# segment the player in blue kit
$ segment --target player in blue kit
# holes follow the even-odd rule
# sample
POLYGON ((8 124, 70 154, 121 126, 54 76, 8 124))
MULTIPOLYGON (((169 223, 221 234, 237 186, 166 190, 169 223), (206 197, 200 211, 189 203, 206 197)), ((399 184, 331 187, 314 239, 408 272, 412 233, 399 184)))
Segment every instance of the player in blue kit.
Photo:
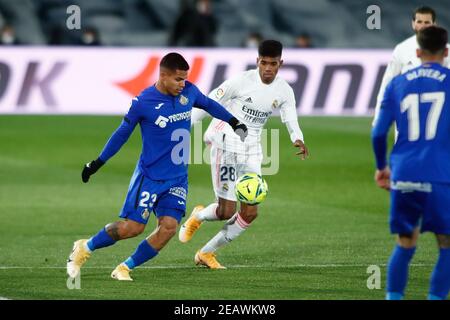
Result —
POLYGON ((128 273, 134 268, 153 258, 168 242, 176 232, 178 224, 185 213, 188 188, 187 170, 188 166, 191 119, 191 111, 193 107, 204 109, 214 117, 226 121, 243 142, 247 134, 247 127, 235 118, 218 103, 202 94, 195 85, 187 81, 189 65, 183 57, 177 53, 169 53, 161 59, 159 78, 156 84, 146 89, 138 96, 133 99, 129 110, 121 124, 112 135, 98 158, 85 165, 82 172, 82 180, 86 183, 92 175, 113 156, 117 153, 130 136, 138 123, 140 125, 142 140, 142 152, 130 182, 128 192, 120 216, 123 220, 108 224, 90 239, 82 239, 75 242, 67 263, 67 273, 73 278, 78 275, 82 266, 94 250, 113 245, 117 241, 137 236, 143 232, 152 211, 158 219, 158 225, 151 235, 141 242, 134 253, 114 270, 110 276, 119 280, 133 280, 128 273))
POLYGON ((392 233, 398 234, 397 243, 388 263, 386 300, 402 300, 407 283, 409 264, 414 254, 419 232, 432 231, 436 236, 439 247, 439 256, 431 277, 428 299, 446 299, 450 289, 450 70, 442 66, 444 58, 448 56, 446 45, 448 38, 448 32, 441 27, 431 26, 419 32, 417 55, 422 60, 422 65, 394 78, 387 87, 378 118, 372 132, 372 141, 376 159, 376 167, 375 180, 378 186, 390 191, 391 196, 390 217, 390 228, 392 233), (391 153, 389 168, 386 161, 387 146, 386 141, 388 131, 394 120, 398 130, 398 138, 391 153))

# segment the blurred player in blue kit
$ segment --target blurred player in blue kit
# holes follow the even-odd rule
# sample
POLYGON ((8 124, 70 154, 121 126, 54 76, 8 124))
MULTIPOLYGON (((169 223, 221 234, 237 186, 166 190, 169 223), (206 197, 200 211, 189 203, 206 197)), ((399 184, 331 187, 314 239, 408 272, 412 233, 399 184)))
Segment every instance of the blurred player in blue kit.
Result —
POLYGON ((378 116, 372 132, 372 142, 376 160, 375 180, 378 186, 390 191, 391 200, 390 211, 390 228, 392 233, 398 235, 396 245, 388 263, 386 296, 387 300, 398 300, 403 298, 408 279, 409 264, 415 252, 419 232, 432 231, 436 236, 439 247, 439 256, 431 276, 428 299, 435 300, 446 299, 450 289, 450 70, 442 66, 444 60, 448 55, 448 32, 441 27, 431 26, 419 31, 417 37, 419 48, 416 52, 423 65, 394 78, 387 86, 378 116), (389 167, 386 160, 388 132, 394 120, 398 131, 398 138, 391 153, 389 167))
POLYGON ((113 245, 120 240, 135 237, 143 232, 148 221, 150 214, 154 212, 158 220, 157 226, 150 236, 143 240, 131 256, 115 268, 111 275, 115 279, 132 281, 129 274, 131 270, 156 256, 160 251, 176 233, 177 227, 185 213, 188 188, 187 172, 189 156, 189 139, 191 123, 191 112, 193 107, 200 108, 229 124, 243 142, 247 134, 247 127, 238 120, 218 103, 202 94, 195 85, 187 81, 189 66, 185 59, 178 53, 169 53, 161 59, 159 77, 156 84, 146 89, 138 96, 133 99, 129 110, 120 125, 112 135, 98 158, 86 164, 82 172, 82 180, 86 183, 93 174, 113 156, 117 153, 130 136, 138 123, 140 125, 142 140, 142 151, 129 185, 128 192, 120 216, 123 220, 110 223, 89 239, 82 239, 75 242, 67 263, 67 273, 72 277, 78 276, 81 267, 95 250, 113 245))

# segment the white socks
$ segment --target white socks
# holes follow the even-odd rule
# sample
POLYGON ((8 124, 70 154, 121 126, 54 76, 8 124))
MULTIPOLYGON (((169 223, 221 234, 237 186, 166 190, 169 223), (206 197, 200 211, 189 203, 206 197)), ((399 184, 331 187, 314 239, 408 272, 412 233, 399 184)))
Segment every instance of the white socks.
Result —
POLYGON ((230 242, 236 238, 241 234, 251 225, 244 221, 241 216, 237 213, 235 213, 232 218, 229 219, 224 226, 221 231, 212 238, 200 251, 204 253, 207 252, 215 252, 219 248, 224 245, 230 242))
POLYGON ((198 212, 196 215, 197 218, 202 221, 214 221, 219 220, 219 219, 216 214, 216 210, 218 206, 218 203, 212 203, 205 208, 198 212))

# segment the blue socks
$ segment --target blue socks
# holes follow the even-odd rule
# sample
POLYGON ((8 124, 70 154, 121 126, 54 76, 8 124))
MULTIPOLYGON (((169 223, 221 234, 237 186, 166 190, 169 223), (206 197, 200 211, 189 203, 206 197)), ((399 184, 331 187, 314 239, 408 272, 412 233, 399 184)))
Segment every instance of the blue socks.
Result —
POLYGON ((386 300, 401 300, 404 294, 404 291, 407 284, 409 264, 415 252, 416 248, 411 248, 409 249, 403 248, 397 245, 394 250, 391 256, 388 264, 387 277, 387 289, 386 300))
POLYGON ((138 246, 135 252, 124 262, 130 270, 142 264, 156 256, 158 253, 157 249, 156 251, 150 244, 149 245, 146 239, 144 239, 138 246))
MULTIPOLYGON (((154 249, 151 245, 150 246, 145 238, 138 246, 135 252, 124 262, 130 270, 142 264, 151 259, 158 254, 158 251, 154 249)), ((105 228, 101 230, 87 242, 87 248, 91 251, 113 245, 116 241, 108 234, 105 228)))
POLYGON ((439 253, 439 257, 436 265, 431 276, 430 287, 428 298, 430 300, 442 300, 446 299, 450 289, 450 248, 445 249, 440 249, 439 253))
POLYGON ((116 241, 107 233, 105 228, 101 230, 87 242, 87 246, 90 251, 93 251, 100 248, 107 247, 113 245, 116 241))

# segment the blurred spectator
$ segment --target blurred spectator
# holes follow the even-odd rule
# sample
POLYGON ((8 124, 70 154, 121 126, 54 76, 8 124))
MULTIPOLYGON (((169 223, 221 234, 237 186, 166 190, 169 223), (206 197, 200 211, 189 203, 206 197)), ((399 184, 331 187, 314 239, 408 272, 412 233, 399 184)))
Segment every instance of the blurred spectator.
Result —
POLYGON ((258 48, 259 46, 259 45, 263 39, 262 35, 258 32, 252 32, 250 33, 249 33, 243 45, 243 47, 248 48, 258 48))
POLYGON ((83 31, 80 38, 80 42, 79 45, 88 46, 100 46, 101 44, 99 34, 96 28, 92 27, 88 27, 83 30, 83 31))
POLYGON ((15 35, 15 31, 13 27, 10 25, 6 24, 1 28, 0 33, 0 44, 3 45, 16 45, 20 44, 20 43, 16 37, 15 35))
POLYGON ((50 29, 48 38, 49 36, 48 44, 53 45, 59 45, 64 44, 65 37, 63 29, 59 26, 54 26, 50 29))
POLYGON ((182 8, 181 12, 176 21, 169 38, 169 45, 172 46, 207 47, 211 47, 216 45, 215 41, 215 37, 217 30, 217 18, 212 14, 211 7, 211 2, 208 0, 197 0, 193 6, 186 3, 182 8))
POLYGON ((299 35, 298 35, 295 40, 295 47, 300 48, 313 48, 311 37, 308 33, 303 33, 299 35))

